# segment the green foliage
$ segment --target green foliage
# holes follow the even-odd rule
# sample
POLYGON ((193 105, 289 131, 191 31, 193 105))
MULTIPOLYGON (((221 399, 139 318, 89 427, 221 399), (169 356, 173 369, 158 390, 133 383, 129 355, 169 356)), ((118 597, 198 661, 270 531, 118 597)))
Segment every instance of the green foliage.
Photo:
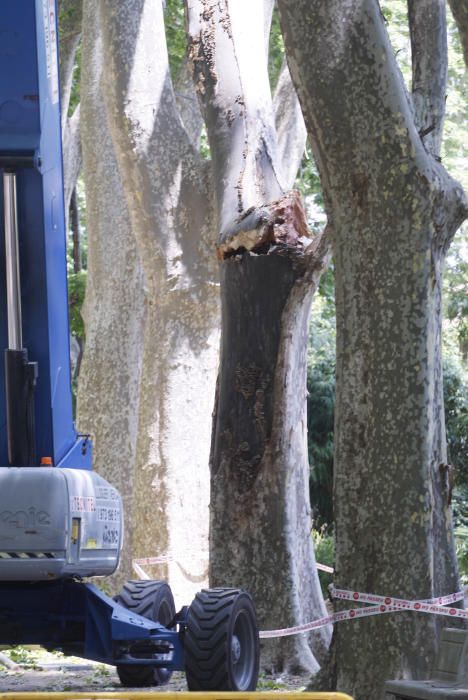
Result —
POLYGON ((310 470, 310 498, 315 528, 333 523, 333 443, 335 392, 335 316, 333 268, 329 268, 323 276, 313 305, 311 318, 308 357, 307 384, 308 397, 307 401, 308 443, 310 470))
POLYGON ((446 341, 445 348, 450 354, 459 353, 465 362, 468 358, 468 227, 460 231, 456 236, 449 251, 443 283, 444 299, 444 315, 447 320, 444 327, 446 341), (456 346, 450 346, 450 341, 454 334, 456 338, 456 346))
POLYGON ((468 140, 466 136, 466 126, 468 122, 468 102, 466 98, 468 90, 468 73, 465 68, 463 53, 457 28, 447 5, 447 21, 449 62, 446 107, 446 114, 444 126, 444 138, 442 146, 442 160, 452 176, 461 182, 464 188, 468 190, 468 172, 466 165, 468 154, 468 140))
POLYGON ((81 310, 85 295, 87 273, 85 269, 77 273, 69 274, 68 280, 69 296, 69 310, 70 330, 73 335, 80 339, 84 339, 85 335, 84 323, 81 314, 81 310))
POLYGON ((333 443, 335 392, 335 367, 333 362, 323 362, 309 368, 307 380, 308 396, 307 408, 308 414, 308 446, 310 469, 309 483, 310 487, 310 497, 314 523, 316 527, 333 523, 333 443))
POLYGON ((269 64, 268 66, 271 89, 274 90, 276 86, 285 56, 285 48, 280 26, 278 13, 276 7, 273 13, 269 43, 269 64))
POLYGON ((468 585, 468 527, 458 528, 455 532, 455 543, 460 579, 461 584, 465 586, 468 585))
POLYGON ((166 38, 168 46, 169 63, 173 82, 177 79, 181 68, 185 59, 187 47, 185 28, 184 5, 178 0, 166 0, 165 9, 165 20, 166 38))
POLYGON ((454 522, 455 545, 460 577, 461 581, 463 585, 468 585, 468 483, 466 480, 456 484, 455 490, 453 496, 452 503, 454 522))
POLYGON ((68 113, 68 117, 71 117, 76 109, 80 102, 80 93, 81 71, 81 42, 77 49, 75 57, 75 64, 73 72, 72 82, 72 86, 69 105, 68 113))
POLYGON ((456 470, 456 483, 468 485, 468 386, 465 380, 462 368, 453 358, 447 358, 444 363, 444 397, 448 455, 449 462, 456 470))
POLYGON ((38 652, 37 649, 32 649, 28 647, 22 646, 15 646, 5 650, 4 653, 14 662, 21 665, 25 665, 34 667, 37 663, 38 652))
POLYGON ((287 685, 279 679, 273 679, 260 675, 257 685, 257 691, 267 691, 288 690, 287 685))
MULTIPOLYGON (((334 538, 330 531, 325 528, 321 528, 320 530, 312 530, 312 537, 315 553, 315 557, 317 562, 334 568, 335 560, 335 553, 334 538)), ((324 598, 328 598, 328 588, 333 581, 333 575, 319 570, 319 578, 322 591, 324 598)))

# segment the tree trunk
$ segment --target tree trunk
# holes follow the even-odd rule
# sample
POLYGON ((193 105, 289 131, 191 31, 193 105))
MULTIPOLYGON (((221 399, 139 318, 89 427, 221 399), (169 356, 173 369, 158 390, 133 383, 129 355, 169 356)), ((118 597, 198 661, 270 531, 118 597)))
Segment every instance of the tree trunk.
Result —
POLYGON ((80 375, 78 395, 78 424, 81 431, 92 433, 94 440, 94 467, 118 489, 123 497, 125 520, 125 535, 122 563, 113 585, 117 588, 125 579, 132 578, 131 561, 134 549, 135 525, 133 518, 136 446, 144 324, 146 310, 143 275, 125 201, 125 197, 107 126, 107 117, 102 97, 103 55, 94 0, 86 0, 84 10, 84 26, 82 62, 82 125, 84 172, 87 206, 88 252, 88 273, 84 313, 86 333, 86 346, 80 375))
POLYGON ((64 184, 64 194, 66 229, 68 233, 69 211, 71 197, 77 181, 81 167, 80 118, 79 104, 72 116, 68 116, 73 82, 73 74, 75 67, 76 55, 82 33, 82 10, 83 0, 59 0, 58 4, 59 16, 59 45, 60 67, 61 105, 63 144, 64 184))
MULTIPOLYGON (((437 153, 440 135, 444 79, 438 80, 438 95, 428 94, 425 72, 432 61, 421 61, 421 52, 443 51, 442 35, 412 25, 413 50, 419 93, 413 117, 376 2, 369 0, 325 0, 312 5, 304 0, 278 0, 292 75, 297 87, 322 180, 328 216, 333 221, 337 319, 337 386, 335 440, 335 510, 336 562, 335 585, 340 588, 412 599, 432 598, 459 590, 451 522, 446 462, 440 351, 440 292, 442 259, 454 233, 466 214, 461 189, 429 153, 437 153), (428 119, 433 131, 427 153, 423 143, 428 119)), ((383 700, 383 682, 393 677, 425 679, 430 671, 438 641, 439 618, 400 614, 358 620, 335 627, 332 660, 321 678, 334 679, 337 688, 362 700, 383 700)), ((439 4, 435 0, 425 18, 432 17, 440 24, 439 4)))
POLYGON ((465 0, 449 0, 449 5, 457 25, 463 50, 465 64, 468 68, 468 9, 465 0))
MULTIPOLYGON (((177 604, 189 603, 193 595, 207 580, 208 556, 207 548, 209 489, 209 441, 217 362, 219 311, 216 263, 213 253, 213 213, 209 174, 180 117, 169 73, 161 0, 138 0, 130 4, 103 0, 99 9, 107 70, 103 88, 119 170, 126 183, 125 196, 135 237, 145 273, 147 289, 147 314, 143 344, 143 363, 139 411, 134 506, 126 517, 132 520, 134 531, 133 557, 166 556, 168 563, 148 568, 150 576, 169 579, 177 604)), ((190 133, 197 133, 196 120, 190 115, 190 133)))
POLYGON ((73 244, 73 270, 75 274, 82 270, 81 239, 81 229, 79 207, 76 187, 72 195, 70 205, 70 220, 73 244))
MULTIPOLYGON (((212 505, 210 582, 214 585, 228 584, 247 588, 254 595, 262 629, 283 628, 312 619, 323 613, 323 599, 315 574, 315 562, 310 534, 309 477, 306 443, 306 367, 309 311, 314 290, 324 265, 323 259, 290 244, 264 255, 245 254, 228 258, 222 265, 222 353, 211 465, 212 505)), ((277 671, 287 668, 317 670, 317 664, 310 647, 320 658, 327 643, 326 633, 314 637, 287 637, 278 642, 267 640, 262 644, 262 664, 277 671)))
MULTIPOLYGON (((283 194, 292 184, 304 146, 303 119, 293 120, 286 130, 282 106, 288 97, 293 113, 297 101, 289 96, 287 76, 280 82, 283 95, 275 115, 268 78, 264 33, 268 36, 271 3, 219 2, 187 2, 190 42, 189 54, 194 66, 194 79, 206 121, 212 156, 218 213, 218 256, 221 261, 222 351, 212 444, 211 473, 210 581, 213 586, 243 586, 255 597, 261 628, 295 625, 325 613, 311 544, 306 431, 306 369, 307 323, 311 298, 328 253, 325 241, 312 255, 302 208, 296 193, 283 194)), ((313 636, 313 653, 306 636, 266 642, 262 650, 262 663, 269 668, 318 668, 314 654, 322 656, 329 638, 327 628, 313 636)))

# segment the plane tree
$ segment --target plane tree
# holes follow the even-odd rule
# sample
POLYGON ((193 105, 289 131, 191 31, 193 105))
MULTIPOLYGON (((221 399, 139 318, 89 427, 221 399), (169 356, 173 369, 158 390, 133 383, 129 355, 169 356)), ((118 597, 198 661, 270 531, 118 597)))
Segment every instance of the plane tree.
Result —
MULTIPOLYGON (((450 506, 452 475, 447 463, 442 388, 441 347, 441 282, 444 260, 454 234, 468 214, 463 188, 449 176, 440 160, 447 68, 445 3, 434 0, 408 1, 413 73, 411 90, 407 92, 390 44, 383 16, 376 0, 278 0, 290 71, 297 89, 320 176, 332 233, 336 284, 337 338, 337 377, 335 443, 335 483, 336 585, 343 588, 413 599, 431 598, 459 590, 452 531, 450 506)), ((329 661, 318 681, 365 700, 383 698, 383 680, 394 677, 427 678, 438 642, 439 618, 403 614, 361 620, 335 628, 329 661)))
MULTIPOLYGON (((220 267, 222 319, 220 365, 211 450, 210 559, 210 581, 212 585, 231 584, 249 589, 255 598, 262 628, 288 627, 326 613, 317 577, 311 539, 306 428, 306 365, 309 313, 312 296, 330 257, 329 230, 312 239, 299 195, 291 189, 304 148, 303 131, 295 132, 296 97, 288 97, 289 74, 285 69, 280 77, 277 93, 272 99, 268 75, 268 44, 273 2, 193 0, 186 2, 189 38, 189 57, 193 67, 194 84, 201 103, 211 150, 216 202, 217 251, 220 267)), ((273 668, 300 667, 314 670, 328 643, 329 630, 323 629, 312 638, 312 652, 306 635, 263 644, 262 663, 273 668)))

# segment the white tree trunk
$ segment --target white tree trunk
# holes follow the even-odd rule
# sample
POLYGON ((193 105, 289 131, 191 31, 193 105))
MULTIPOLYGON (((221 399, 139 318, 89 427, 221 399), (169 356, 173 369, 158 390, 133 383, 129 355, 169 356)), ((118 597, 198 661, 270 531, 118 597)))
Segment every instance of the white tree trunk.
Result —
POLYGON ((130 514, 134 530, 133 555, 137 557, 164 555, 170 558, 169 564, 147 568, 152 577, 169 579, 177 604, 189 603, 194 593, 206 582, 208 561, 207 543, 209 492, 209 441, 217 364, 219 311, 215 258, 213 254, 213 214, 208 173, 180 119, 169 74, 161 0, 148 0, 117 4, 105 0, 99 5, 107 72, 102 90, 109 115, 109 123, 120 172, 125 182, 125 196, 147 283, 147 313, 143 346, 143 363, 139 412, 134 507, 130 514))
POLYGON ((92 433, 94 440, 94 467, 119 489, 124 501, 125 527, 123 562, 118 574, 118 583, 132 576, 131 567, 135 538, 134 503, 136 444, 144 327, 146 308, 143 274, 129 217, 124 193, 107 124, 107 117, 102 95, 103 57, 98 20, 94 0, 86 0, 84 8, 84 28, 82 54, 82 79, 81 96, 84 175, 86 186, 88 245, 88 271, 86 297, 83 311, 86 331, 86 347, 80 374, 78 398, 78 424, 81 431, 92 433))

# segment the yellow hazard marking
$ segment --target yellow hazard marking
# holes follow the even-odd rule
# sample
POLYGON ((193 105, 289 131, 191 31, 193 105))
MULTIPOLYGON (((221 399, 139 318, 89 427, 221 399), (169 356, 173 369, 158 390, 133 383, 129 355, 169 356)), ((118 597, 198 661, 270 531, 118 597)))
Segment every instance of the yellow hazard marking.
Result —
POLYGON ((0 700, 104 700, 108 699, 119 700, 257 700, 261 699, 268 700, 277 700, 283 698, 287 700, 353 700, 349 695, 333 692, 328 693, 288 692, 185 692, 127 692, 123 691, 107 692, 92 692, 88 693, 67 691, 69 692, 0 692, 0 700))

